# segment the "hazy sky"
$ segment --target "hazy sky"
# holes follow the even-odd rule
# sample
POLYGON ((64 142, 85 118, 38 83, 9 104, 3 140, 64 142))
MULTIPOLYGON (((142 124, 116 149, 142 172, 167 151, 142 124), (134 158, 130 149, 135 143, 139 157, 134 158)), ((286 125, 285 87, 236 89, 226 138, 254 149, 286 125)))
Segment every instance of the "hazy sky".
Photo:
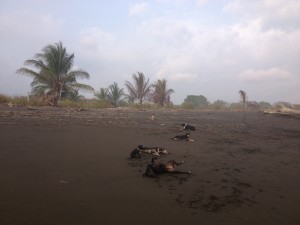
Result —
POLYGON ((140 71, 153 82, 159 79, 167 79, 168 87, 176 91, 170 98, 177 104, 181 104, 187 95, 204 95, 211 102, 220 99, 229 102, 239 102, 238 90, 242 89, 247 92, 249 100, 274 102, 279 101, 286 101, 300 104, 300 0, 150 0, 146 1, 112 0, 90 0, 82 1, 60 0, 0 0, 0 93, 10 95, 25 95, 29 92, 32 79, 15 73, 17 69, 24 66, 24 61, 30 59, 47 45, 62 41, 69 53, 75 53, 75 67, 86 70, 90 75, 90 80, 77 80, 80 82, 89 84, 97 90, 116 82, 123 88, 126 80, 131 81, 133 73, 140 71))

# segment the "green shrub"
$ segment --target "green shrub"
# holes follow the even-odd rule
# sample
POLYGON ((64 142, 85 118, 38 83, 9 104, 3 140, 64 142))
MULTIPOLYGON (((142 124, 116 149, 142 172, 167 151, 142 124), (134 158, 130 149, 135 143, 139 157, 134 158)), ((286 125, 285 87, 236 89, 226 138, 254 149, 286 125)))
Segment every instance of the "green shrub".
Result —
POLYGON ((192 102, 184 102, 181 104, 181 108, 186 109, 194 109, 194 106, 192 102))

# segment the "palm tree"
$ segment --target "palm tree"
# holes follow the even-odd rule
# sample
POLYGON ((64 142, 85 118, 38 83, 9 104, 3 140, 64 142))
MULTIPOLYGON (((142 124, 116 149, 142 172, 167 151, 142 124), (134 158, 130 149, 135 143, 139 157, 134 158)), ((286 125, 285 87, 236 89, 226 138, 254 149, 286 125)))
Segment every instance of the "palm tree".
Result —
POLYGON ((161 105, 159 106, 164 106, 164 103, 169 103, 170 101, 170 95, 175 92, 173 89, 167 89, 167 80, 163 79, 164 80, 160 80, 158 79, 154 84, 154 91, 152 94, 152 98, 154 102, 155 103, 161 105))
POLYGON ((245 91, 241 90, 239 92, 242 103, 243 101, 244 107, 246 107, 246 103, 247 95, 245 91))
POLYGON ((51 102, 55 106, 57 106, 57 102, 64 93, 70 92, 76 88, 91 91, 95 90, 90 86, 85 84, 77 83, 77 78, 82 78, 89 79, 89 74, 85 71, 80 69, 76 70, 71 70, 73 65, 74 58, 74 54, 67 54, 66 49, 61 42, 49 45, 42 49, 42 52, 35 55, 33 59, 26 60, 24 64, 27 65, 32 66, 37 68, 37 71, 28 68, 22 67, 15 72, 24 75, 34 78, 31 84, 33 93, 41 93, 49 97, 51 102))
POLYGON ((123 99, 124 93, 123 89, 121 89, 119 88, 117 83, 115 81, 113 84, 108 87, 107 91, 107 95, 108 101, 113 105, 111 106, 116 107, 123 99))
POLYGON ((132 77, 134 82, 132 83, 128 81, 125 82, 125 85, 129 93, 127 96, 130 101, 134 102, 135 99, 138 99, 140 105, 142 105, 144 99, 147 97, 151 90, 152 85, 149 83, 149 79, 148 78, 146 82, 146 79, 143 73, 139 72, 136 73, 138 74, 133 74, 133 76, 132 77))
POLYGON ((108 101, 108 89, 106 88, 100 88, 100 91, 95 93, 94 95, 99 99, 102 101, 108 101))
POLYGON ((69 92, 67 97, 68 97, 69 100, 74 101, 78 101, 85 98, 84 97, 84 96, 79 94, 79 89, 74 89, 73 91, 69 92))

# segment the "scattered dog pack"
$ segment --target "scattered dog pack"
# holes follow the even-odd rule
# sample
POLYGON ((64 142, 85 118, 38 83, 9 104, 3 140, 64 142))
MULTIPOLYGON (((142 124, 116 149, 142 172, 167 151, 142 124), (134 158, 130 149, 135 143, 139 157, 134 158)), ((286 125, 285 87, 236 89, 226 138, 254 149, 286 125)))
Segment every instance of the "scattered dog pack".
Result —
MULTIPOLYGON (((144 154, 153 155, 152 159, 150 164, 148 164, 144 176, 151 177, 155 177, 159 174, 169 173, 186 174, 191 174, 191 171, 184 171, 176 170, 176 167, 181 165, 185 162, 183 161, 179 163, 174 160, 170 160, 166 163, 156 162, 157 158, 155 157, 159 157, 162 155, 166 155, 170 153, 164 148, 162 147, 146 147, 142 145, 138 145, 136 148, 131 151, 130 155, 130 159, 140 159, 143 153, 144 154)), ((181 135, 177 135, 173 137, 169 138, 176 141, 195 141, 192 139, 190 139, 190 132, 185 133, 187 134, 181 135)), ((183 126, 181 130, 191 131, 195 131, 196 130, 194 126, 184 123, 179 125, 183 126)))

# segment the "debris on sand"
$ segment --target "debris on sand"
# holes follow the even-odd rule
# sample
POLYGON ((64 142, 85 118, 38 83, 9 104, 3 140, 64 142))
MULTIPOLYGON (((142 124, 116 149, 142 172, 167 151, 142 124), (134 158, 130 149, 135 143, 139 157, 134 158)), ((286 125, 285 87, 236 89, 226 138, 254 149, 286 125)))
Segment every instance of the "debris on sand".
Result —
POLYGON ((300 115, 300 110, 294 109, 287 107, 282 104, 279 104, 277 109, 271 110, 263 110, 264 113, 269 114, 285 114, 289 115, 293 114, 300 115))

